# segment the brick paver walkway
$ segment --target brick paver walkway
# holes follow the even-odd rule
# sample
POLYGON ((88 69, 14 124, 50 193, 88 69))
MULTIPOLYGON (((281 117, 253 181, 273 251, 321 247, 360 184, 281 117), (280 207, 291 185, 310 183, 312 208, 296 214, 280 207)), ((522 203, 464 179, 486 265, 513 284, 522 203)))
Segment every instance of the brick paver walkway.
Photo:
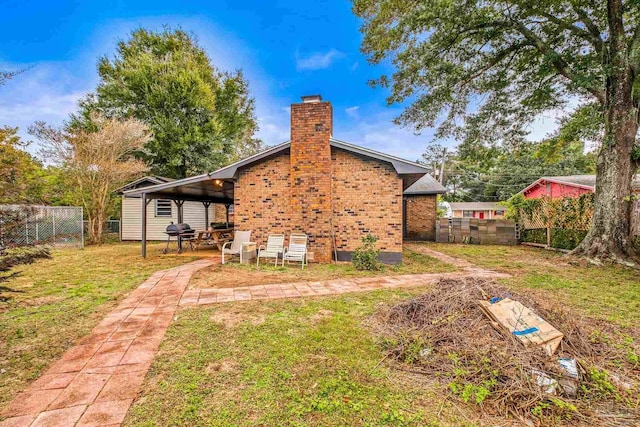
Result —
POLYGON ((407 244, 411 249, 425 254, 449 264, 455 265, 460 271, 448 273, 435 273, 355 278, 338 280, 332 280, 248 286, 231 288, 214 288, 194 289, 185 291, 180 301, 180 306, 206 305, 229 302, 253 300, 264 300, 338 294, 367 291, 388 288, 404 288, 422 286, 435 283, 441 278, 477 277, 494 278, 509 277, 509 275, 481 268, 465 260, 447 255, 416 244, 407 244))
POLYGON ((0 427, 61 427, 118 426, 122 423, 127 412, 140 387, 175 312, 179 301, 193 273, 198 270, 213 264, 213 260, 200 260, 186 265, 154 273, 125 299, 96 326, 91 333, 69 350, 37 380, 13 400, 3 414, 7 419, 0 423, 0 427))
POLYGON ((137 395, 147 372, 178 306, 204 305, 236 301, 259 300, 340 294, 387 288, 405 288, 431 284, 444 277, 508 277, 508 275, 480 268, 466 261, 431 250, 421 245, 411 245, 412 249, 457 266, 461 271, 445 273, 404 275, 251 286, 234 288, 185 290, 193 273, 220 260, 215 259, 201 260, 182 266, 154 273, 124 300, 92 330, 91 335, 85 337, 12 402, 2 415, 8 417, 0 423, 0 427, 87 427, 92 426, 113 427, 121 425, 130 406, 137 395))

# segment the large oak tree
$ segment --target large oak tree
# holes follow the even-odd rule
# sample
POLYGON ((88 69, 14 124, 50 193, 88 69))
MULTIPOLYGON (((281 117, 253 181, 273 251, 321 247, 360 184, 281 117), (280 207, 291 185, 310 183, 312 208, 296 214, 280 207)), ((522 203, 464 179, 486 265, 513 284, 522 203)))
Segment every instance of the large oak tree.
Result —
POLYGON ((153 133, 153 137, 137 156, 151 166, 154 173, 173 178, 179 178, 212 171, 259 149, 261 142, 253 137, 257 129, 254 100, 249 93, 248 83, 240 70, 233 73, 218 70, 194 37, 184 31, 167 28, 158 32, 141 29, 133 31, 128 39, 119 41, 114 57, 103 56, 98 62, 99 83, 95 92, 81 101, 79 113, 72 116, 70 127, 91 130, 91 116, 95 111, 107 117, 135 118, 145 123, 153 133))
POLYGON ((389 103, 411 102, 397 122, 421 128, 438 125, 438 136, 453 136, 466 141, 502 141, 521 140, 527 125, 541 112, 565 107, 568 102, 595 103, 603 119, 604 130, 598 154, 595 209, 592 228, 575 252, 591 257, 605 259, 626 259, 635 255, 630 238, 631 181, 640 163, 640 151, 637 142, 640 84, 638 73, 640 69, 640 3, 636 0, 521 0, 505 1, 441 0, 354 0, 354 12, 364 19, 362 48, 374 64, 390 59, 396 71, 381 77, 376 83, 392 87, 389 103))

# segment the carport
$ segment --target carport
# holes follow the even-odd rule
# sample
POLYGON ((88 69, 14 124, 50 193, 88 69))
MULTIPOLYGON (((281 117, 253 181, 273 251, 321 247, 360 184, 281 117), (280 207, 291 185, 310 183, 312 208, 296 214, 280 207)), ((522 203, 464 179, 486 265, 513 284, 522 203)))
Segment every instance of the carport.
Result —
MULTIPOLYGON (((232 179, 215 178, 213 174, 205 174, 129 191, 125 192, 126 196, 133 197, 140 197, 142 201, 142 227, 141 232, 142 256, 146 258, 147 234, 147 206, 154 199, 172 200, 176 204, 178 215, 178 223, 183 223, 183 205, 185 201, 202 202, 204 209, 205 224, 209 224, 209 205, 214 204, 221 204, 225 206, 227 213, 227 224, 229 217, 229 208, 233 203, 234 183, 232 179)), ((180 237, 177 242, 181 249, 182 243, 180 237)))
MULTIPOLYGON (((146 258, 147 234, 147 206, 153 199, 164 199, 171 200, 176 204, 178 211, 178 222, 183 223, 183 213, 182 206, 185 201, 201 202, 204 207, 205 224, 209 224, 208 213, 208 207, 212 204, 221 204, 225 206, 227 214, 227 224, 229 217, 229 207, 234 204, 234 187, 240 168, 245 165, 269 156, 283 148, 284 143, 273 147, 255 155, 210 173, 200 175, 172 181, 156 185, 125 191, 125 195, 131 197, 140 197, 142 201, 142 223, 141 236, 142 256, 146 258)), ((181 245, 180 238, 177 243, 181 245)))

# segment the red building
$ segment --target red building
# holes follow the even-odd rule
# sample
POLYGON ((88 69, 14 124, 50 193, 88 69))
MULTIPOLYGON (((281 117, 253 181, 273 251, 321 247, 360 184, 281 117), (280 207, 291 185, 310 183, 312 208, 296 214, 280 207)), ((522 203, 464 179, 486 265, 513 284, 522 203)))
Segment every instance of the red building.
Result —
MULTIPOLYGON (((573 175, 569 176, 542 177, 531 184, 520 192, 526 198, 530 199, 535 198, 548 197, 553 199, 563 197, 577 197, 583 194, 595 191, 595 175, 573 175)), ((636 178, 632 184, 634 193, 640 193, 640 178, 636 178)))

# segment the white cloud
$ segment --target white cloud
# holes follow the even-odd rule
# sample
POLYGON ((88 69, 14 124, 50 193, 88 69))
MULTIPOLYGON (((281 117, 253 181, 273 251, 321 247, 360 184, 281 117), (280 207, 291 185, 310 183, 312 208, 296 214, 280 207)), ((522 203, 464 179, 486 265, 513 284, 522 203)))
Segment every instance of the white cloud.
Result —
POLYGON ((354 107, 349 107, 345 109, 345 111, 349 116, 354 118, 358 118, 358 111, 360 107, 358 106, 352 106, 354 107))
MULTIPOLYGON (((83 95, 94 87, 93 78, 83 78, 70 71, 74 69, 70 64, 62 62, 51 62, 49 63, 39 63, 15 77, 0 88, 0 125, 7 125, 13 127, 19 127, 19 135, 26 140, 32 139, 27 132, 27 128, 36 121, 44 121, 55 126, 61 125, 77 107, 77 102, 83 95)), ((30 152, 34 153, 39 149, 36 143, 29 147, 30 152)))
POLYGON ((300 57, 296 54, 296 68, 298 71, 309 70, 315 70, 324 69, 330 67, 334 61, 344 57, 343 53, 333 48, 326 52, 320 52, 314 53, 307 57, 300 57))

